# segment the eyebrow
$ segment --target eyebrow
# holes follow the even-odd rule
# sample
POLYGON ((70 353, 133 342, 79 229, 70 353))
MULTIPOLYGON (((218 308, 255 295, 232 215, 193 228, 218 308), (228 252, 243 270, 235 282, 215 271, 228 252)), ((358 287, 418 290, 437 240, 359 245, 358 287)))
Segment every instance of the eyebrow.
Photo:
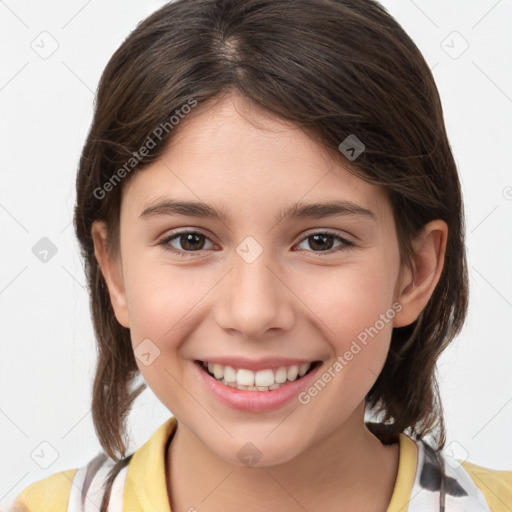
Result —
MULTIPOLYGON (((376 221, 376 216, 372 211, 362 207, 353 202, 344 200, 336 200, 320 203, 305 204, 298 202, 279 212, 275 219, 278 222, 283 219, 304 219, 306 218, 317 219, 329 217, 352 216, 363 216, 376 221)), ((147 205, 139 216, 142 219, 147 219, 155 216, 164 215, 174 216, 179 215, 203 218, 209 218, 224 221, 231 221, 231 215, 223 208, 216 210, 205 203, 189 201, 176 200, 167 198, 154 204, 147 205)))

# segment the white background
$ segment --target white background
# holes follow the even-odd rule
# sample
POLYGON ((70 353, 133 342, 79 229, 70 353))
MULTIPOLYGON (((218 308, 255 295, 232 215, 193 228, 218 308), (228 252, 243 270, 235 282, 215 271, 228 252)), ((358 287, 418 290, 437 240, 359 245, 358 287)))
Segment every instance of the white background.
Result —
MULTIPOLYGON (((90 413, 90 397, 95 359, 95 347, 83 271, 72 227, 75 177, 79 155, 91 121, 94 90, 109 58, 137 23, 165 3, 161 1, 110 0, 34 1, 0 0, 0 145, 0 224, 2 244, 0 272, 0 318, 1 340, 0 375, 0 507, 4 509, 26 485, 61 470, 80 467, 99 451, 90 413), (47 237, 58 247, 55 256, 43 264, 31 251, 40 238, 47 237), (48 442, 59 455, 50 466, 43 470, 30 455, 35 450, 51 460, 52 449, 39 443, 48 442), (31 47, 44 46, 47 50, 58 43, 56 51, 44 60, 31 47)), ((461 176, 466 207, 468 256, 471 282, 471 305, 465 329, 439 361, 440 384, 446 416, 449 449, 455 457, 497 469, 512 469, 512 336, 512 170, 512 0, 414 0, 387 0, 382 3, 395 16, 423 52, 433 72, 442 98, 448 133, 461 176)), ((138 448, 171 415, 148 388, 138 400, 129 418, 132 451, 138 448)))

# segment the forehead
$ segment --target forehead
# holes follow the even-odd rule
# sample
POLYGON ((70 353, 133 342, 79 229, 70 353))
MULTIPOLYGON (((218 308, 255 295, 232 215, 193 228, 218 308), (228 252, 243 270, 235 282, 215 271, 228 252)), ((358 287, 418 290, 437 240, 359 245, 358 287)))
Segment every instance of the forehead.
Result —
POLYGON ((380 214, 389 213, 390 206, 383 190, 362 180, 349 172, 341 162, 299 128, 267 112, 249 105, 236 94, 198 108, 195 112, 181 121, 172 139, 159 159, 133 176, 123 191, 123 205, 141 213, 148 204, 165 196, 202 202, 221 207, 223 211, 248 218, 270 214, 272 218, 286 206, 299 202, 304 203, 338 200, 351 202, 380 214))

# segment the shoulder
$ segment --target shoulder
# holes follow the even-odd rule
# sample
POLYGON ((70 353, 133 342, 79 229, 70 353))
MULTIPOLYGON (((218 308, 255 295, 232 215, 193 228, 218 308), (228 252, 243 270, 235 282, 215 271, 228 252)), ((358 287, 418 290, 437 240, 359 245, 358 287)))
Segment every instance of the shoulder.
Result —
POLYGON ((446 511, 487 512, 512 512, 512 470, 497 470, 479 466, 471 462, 457 459, 445 450, 436 450, 423 440, 414 440, 417 450, 416 472, 411 491, 408 495, 411 497, 408 508, 409 512, 440 509, 444 503, 446 511))
POLYGON ((101 500, 105 481, 114 464, 104 453, 100 453, 83 466, 78 468, 55 473, 44 479, 34 482, 22 491, 15 500, 8 512, 65 512, 69 510, 78 511, 84 509, 84 494, 94 500, 101 500))
MULTIPOLYGON (((135 452, 117 461, 111 460, 103 451, 98 454, 85 465, 78 468, 59 472, 29 485, 17 497, 7 512, 64 512, 71 511, 76 512, 90 509, 90 503, 101 503, 107 490, 109 495, 109 502, 113 510, 122 510, 124 491, 129 469, 135 470, 138 480, 143 480, 145 485, 149 485, 167 499, 167 492, 165 486, 165 479, 160 477, 165 474, 165 461, 162 455, 164 453, 166 444, 175 430, 178 421, 171 416, 153 435, 149 441, 135 452), (133 458, 136 464, 131 464, 133 458)), ((133 493, 137 493, 133 483, 131 482, 133 493)), ((97 512, 97 507, 92 509, 97 512)))
POLYGON ((62 471, 28 485, 17 497, 8 512, 66 512, 72 483, 78 469, 69 469, 71 470, 62 471))
POLYGON ((484 495, 490 507, 493 512, 508 512, 512 510, 512 470, 496 470, 479 466, 464 460, 461 464, 473 481, 480 489, 484 495))

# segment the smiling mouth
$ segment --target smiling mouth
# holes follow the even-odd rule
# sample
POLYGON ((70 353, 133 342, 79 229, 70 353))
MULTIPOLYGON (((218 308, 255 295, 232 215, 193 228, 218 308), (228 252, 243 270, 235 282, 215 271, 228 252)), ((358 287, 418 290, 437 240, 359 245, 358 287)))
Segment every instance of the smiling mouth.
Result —
POLYGON ((292 382, 299 380, 308 374, 320 364, 320 361, 316 361, 305 363, 299 365, 281 366, 275 369, 264 369, 257 371, 253 371, 242 368, 237 368, 227 365, 209 363, 205 361, 196 361, 200 368, 217 381, 227 386, 246 391, 272 391, 280 388, 292 382))

